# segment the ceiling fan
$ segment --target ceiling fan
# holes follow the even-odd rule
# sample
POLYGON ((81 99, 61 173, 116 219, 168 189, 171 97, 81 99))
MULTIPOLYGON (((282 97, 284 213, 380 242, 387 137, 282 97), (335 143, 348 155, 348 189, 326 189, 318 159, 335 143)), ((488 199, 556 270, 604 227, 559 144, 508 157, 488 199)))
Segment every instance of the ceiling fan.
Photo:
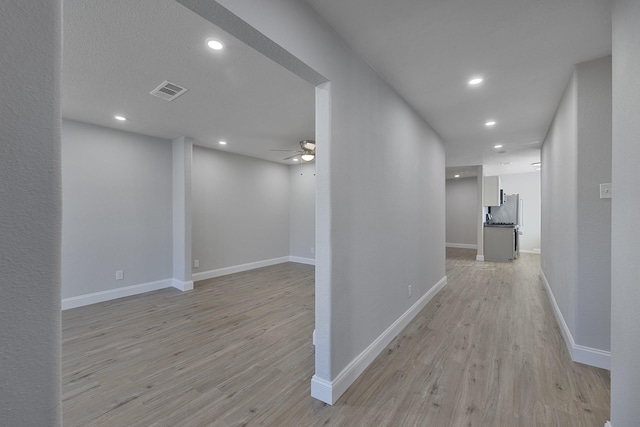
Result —
POLYGON ((282 160, 287 160, 297 158, 298 156, 304 161, 312 161, 315 157, 315 147, 316 145, 314 140, 303 140, 299 142, 301 150, 270 150, 274 151, 295 152, 296 153, 282 160))

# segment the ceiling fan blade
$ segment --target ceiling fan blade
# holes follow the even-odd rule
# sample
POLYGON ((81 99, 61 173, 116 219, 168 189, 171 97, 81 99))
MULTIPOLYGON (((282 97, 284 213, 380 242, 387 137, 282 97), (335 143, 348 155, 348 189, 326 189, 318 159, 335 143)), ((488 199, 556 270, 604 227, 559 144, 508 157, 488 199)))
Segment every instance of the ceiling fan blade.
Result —
POLYGON ((299 150, 287 150, 281 149, 283 150, 279 149, 272 149, 268 151, 288 152, 299 152, 299 150))
POLYGON ((289 160, 299 156, 299 154, 294 154, 296 155, 293 155, 283 159, 284 160, 289 160))

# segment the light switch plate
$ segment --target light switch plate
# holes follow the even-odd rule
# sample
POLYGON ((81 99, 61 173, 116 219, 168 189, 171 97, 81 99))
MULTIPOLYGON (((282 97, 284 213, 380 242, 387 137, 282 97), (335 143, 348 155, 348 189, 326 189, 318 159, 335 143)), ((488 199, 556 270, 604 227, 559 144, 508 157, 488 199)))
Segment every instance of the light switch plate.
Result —
POLYGON ((610 183, 602 183, 604 184, 600 184, 600 198, 602 199, 607 198, 611 198, 612 196, 612 184, 610 183))

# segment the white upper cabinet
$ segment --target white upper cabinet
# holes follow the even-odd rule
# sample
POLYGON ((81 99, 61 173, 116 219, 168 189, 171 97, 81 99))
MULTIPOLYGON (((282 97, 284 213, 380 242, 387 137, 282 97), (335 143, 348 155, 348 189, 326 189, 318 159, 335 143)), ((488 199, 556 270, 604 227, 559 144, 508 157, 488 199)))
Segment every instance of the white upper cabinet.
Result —
POLYGON ((483 180, 483 206, 497 206, 501 205, 502 185, 501 180, 499 176, 486 176, 483 180))

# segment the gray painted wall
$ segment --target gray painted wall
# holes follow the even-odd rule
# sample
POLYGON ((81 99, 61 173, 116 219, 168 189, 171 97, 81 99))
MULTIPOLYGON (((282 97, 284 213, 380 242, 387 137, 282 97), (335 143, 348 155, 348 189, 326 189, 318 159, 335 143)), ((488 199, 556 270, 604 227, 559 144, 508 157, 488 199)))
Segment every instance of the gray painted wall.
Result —
POLYGON ((541 214, 541 178, 539 170, 533 172, 501 175, 501 179, 504 191, 508 194, 519 194, 522 201, 522 223, 520 229, 520 249, 524 251, 540 252, 541 214))
POLYGON ((448 245, 472 245, 475 247, 477 243, 477 219, 478 215, 477 208, 478 188, 477 177, 469 177, 471 178, 449 179, 446 180, 446 241, 448 245))
POLYGON ((60 237, 61 229, 60 136, 61 2, 56 0, 37 0, 27 3, 20 1, 3 1, 0 10, 0 39, 3 43, 0 58, 0 78, 2 89, 0 100, 0 287, 2 293, 0 307, 0 424, 7 426, 61 426, 60 395, 60 237))
POLYGON ((330 114, 330 128, 321 120, 316 122, 318 149, 317 163, 316 308, 316 377, 330 382, 422 296, 445 276, 445 197, 444 148, 440 137, 379 76, 376 72, 357 56, 307 4, 294 0, 225 0, 218 2, 329 80, 331 85, 321 87, 316 109, 317 115, 330 114), (413 298, 407 298, 407 287, 413 284, 413 298))
POLYGON ((613 26, 613 145, 612 153, 613 177, 612 222, 612 343, 611 414, 613 427, 621 427, 637 425, 640 418, 640 406, 637 401, 640 394, 640 366, 638 362, 640 353, 640 287, 639 283, 640 271, 640 229, 638 222, 640 207, 640 174, 637 169, 640 162, 640 89, 640 47, 640 3, 636 0, 614 0, 612 20, 613 26))
POLYGON ((193 245, 192 258, 200 262, 199 268, 194 268, 193 273, 204 272, 221 268, 281 257, 289 256, 289 166, 196 146, 193 150, 192 209, 193 245))
POLYGON ((543 180, 542 269, 551 287, 559 307, 577 345, 605 351, 610 351, 610 241, 610 200, 599 198, 599 183, 611 182, 611 57, 577 64, 542 150, 543 180))
POLYGON ((578 85, 578 183, 577 191, 578 227, 578 261, 577 268, 578 292, 577 296, 578 318, 576 341, 578 345, 609 351, 611 328, 610 320, 611 312, 611 199, 600 199, 599 184, 611 182, 611 146, 612 132, 611 87, 612 83, 611 70, 611 56, 583 63, 577 65, 578 85))
POLYGON ((571 333, 576 336, 576 297, 578 244, 577 231, 577 158, 577 79, 575 71, 566 88, 553 121, 545 139, 541 151, 541 159, 543 167, 541 179, 542 215, 541 216, 541 268, 547 279, 557 303, 571 333))
POLYGON ((290 177, 290 256, 311 259, 315 259, 315 253, 310 249, 315 247, 315 206, 316 188, 315 163, 306 163, 299 165, 294 165, 289 167, 290 177))
POLYGON ((62 297, 66 298, 172 278, 172 147, 170 141, 88 124, 64 120, 62 129, 63 234, 62 239, 62 297), (115 281, 115 270, 124 270, 124 279, 115 281))

